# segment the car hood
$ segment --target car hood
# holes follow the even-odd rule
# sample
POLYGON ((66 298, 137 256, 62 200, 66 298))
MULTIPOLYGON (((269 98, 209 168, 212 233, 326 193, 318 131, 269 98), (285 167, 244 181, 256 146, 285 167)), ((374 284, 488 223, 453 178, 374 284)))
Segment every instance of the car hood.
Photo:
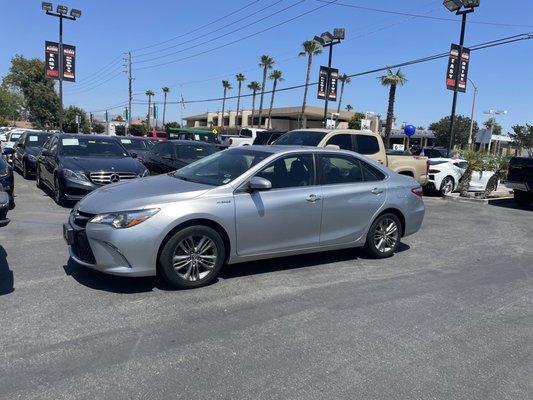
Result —
POLYGON ((61 157, 61 165, 65 168, 75 171, 82 171, 86 173, 102 171, 127 172, 142 173, 146 168, 138 161, 130 157, 71 157, 61 157))
POLYGON ((118 211, 122 211, 148 208, 154 205, 192 199, 201 195, 213 188, 213 186, 184 181, 166 174, 157 176, 142 178, 129 181, 124 181, 102 187, 92 192, 83 198, 79 204, 79 210, 85 212, 93 214, 118 211))

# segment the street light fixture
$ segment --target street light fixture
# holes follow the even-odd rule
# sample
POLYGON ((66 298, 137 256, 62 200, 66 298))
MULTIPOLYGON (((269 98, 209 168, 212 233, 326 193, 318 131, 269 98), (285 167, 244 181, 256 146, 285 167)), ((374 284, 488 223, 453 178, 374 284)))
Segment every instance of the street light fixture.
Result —
POLYGON ((325 42, 323 38, 319 36, 315 36, 313 40, 321 44, 322 45, 326 44, 325 43, 325 42))
POLYGON ((73 20, 74 21, 81 16, 81 10, 77 9, 72 9, 69 17, 68 12, 68 7, 63 5, 58 5, 56 9, 56 13, 53 12, 53 5, 49 2, 42 2, 42 9, 47 15, 59 18, 59 39, 58 48, 59 56, 58 54, 59 86, 60 111, 59 118, 59 127, 62 132, 63 96, 63 19, 73 20))
MULTIPOLYGON (((467 14, 474 12, 476 7, 480 6, 480 0, 444 0, 443 5, 450 11, 462 16, 459 50, 458 60, 462 60, 467 14)), ((459 79, 455 79, 455 87, 453 91, 452 110, 451 109, 449 136, 450 138, 448 148, 448 153, 449 155, 454 144, 454 130, 458 88, 459 79)))
POLYGON ((321 35, 321 37, 324 42, 324 43, 328 43, 333 41, 334 37, 330 32, 323 32, 321 35))

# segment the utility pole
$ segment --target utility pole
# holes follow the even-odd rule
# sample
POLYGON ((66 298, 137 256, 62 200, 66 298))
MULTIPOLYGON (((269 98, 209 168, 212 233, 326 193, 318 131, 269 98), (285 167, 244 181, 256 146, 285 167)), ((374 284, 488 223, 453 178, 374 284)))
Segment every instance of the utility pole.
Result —
POLYGON ((132 61, 131 52, 128 52, 127 64, 128 82, 128 111, 127 126, 128 128, 126 133, 131 135, 131 130, 130 132, 131 127, 132 103, 133 98, 132 91, 132 80, 133 82, 132 73, 132 61))
POLYGON ((468 145, 469 149, 471 149, 473 140, 473 130, 475 111, 476 101, 478 90, 478 88, 470 78, 468 78, 468 79, 474 88, 474 92, 472 106, 471 117, 471 121, 469 133, 468 145))

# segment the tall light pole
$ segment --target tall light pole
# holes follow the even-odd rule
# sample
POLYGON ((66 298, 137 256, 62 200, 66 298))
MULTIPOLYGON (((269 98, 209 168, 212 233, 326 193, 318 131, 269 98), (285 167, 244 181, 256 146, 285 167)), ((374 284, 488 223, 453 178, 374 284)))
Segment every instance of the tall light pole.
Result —
POLYGON ((473 130, 475 111, 476 101, 478 90, 478 88, 470 78, 468 78, 468 79, 474 88, 474 92, 472 105, 471 116, 471 121, 469 133, 468 146, 470 148, 472 147, 473 137, 473 130))
POLYGON ((491 143, 493 134, 494 126, 496 122, 495 116, 498 115, 506 115, 508 111, 504 110, 501 110, 492 109, 484 111, 484 114, 487 114, 491 115, 490 121, 491 121, 490 133, 488 145, 487 150, 490 154, 491 147, 491 143))
MULTIPOLYGON (((480 0, 444 0, 443 5, 450 11, 462 16, 460 39, 460 44, 459 42, 460 49, 458 57, 458 60, 462 60, 462 56, 466 26, 467 14, 474 12, 476 7, 480 5, 480 0)), ((459 79, 455 79, 455 87, 453 93, 452 108, 450 118, 450 129, 449 133, 450 139, 448 147, 448 155, 450 153, 454 143, 454 130, 457 99, 458 87, 459 79)))
POLYGON ((328 126, 327 125, 327 118, 328 100, 330 87, 331 73, 332 56, 333 46, 340 43, 345 37, 345 28, 335 28, 333 35, 329 32, 324 32, 319 36, 315 36, 314 40, 321 44, 324 47, 329 47, 328 64, 328 76, 326 82, 326 92, 324 110, 324 127, 328 126))
POLYGON ((68 7, 63 5, 58 5, 55 12, 52 11, 53 7, 52 3, 46 2, 42 2, 42 10, 48 15, 59 18, 59 43, 58 48, 59 56, 58 54, 59 74, 59 97, 60 103, 59 126, 60 131, 62 131, 63 107, 63 19, 73 20, 74 21, 81 17, 81 10, 77 9, 73 9, 70 11, 70 15, 67 15, 68 11, 68 7))

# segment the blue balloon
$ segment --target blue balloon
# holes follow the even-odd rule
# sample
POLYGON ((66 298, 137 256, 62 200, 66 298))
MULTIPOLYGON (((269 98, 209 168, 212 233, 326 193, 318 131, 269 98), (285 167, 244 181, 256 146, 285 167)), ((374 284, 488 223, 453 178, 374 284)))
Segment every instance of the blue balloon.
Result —
POLYGON ((412 125, 406 125, 404 129, 404 133, 409 137, 413 136, 414 135, 416 131, 416 127, 412 125))

